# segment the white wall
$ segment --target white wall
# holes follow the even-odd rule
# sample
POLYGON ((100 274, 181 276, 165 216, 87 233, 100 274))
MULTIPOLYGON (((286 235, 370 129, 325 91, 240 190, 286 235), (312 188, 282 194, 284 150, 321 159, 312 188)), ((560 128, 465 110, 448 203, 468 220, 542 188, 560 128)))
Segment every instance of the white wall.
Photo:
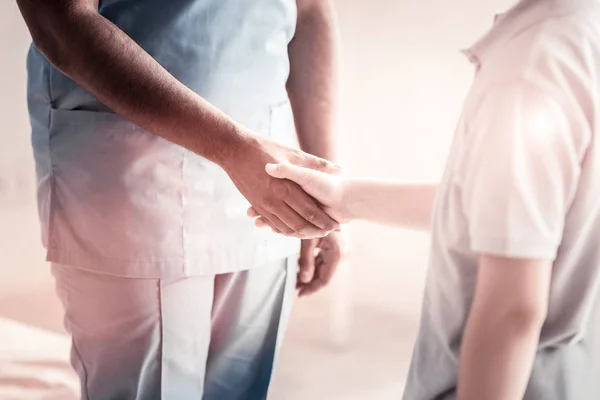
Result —
MULTIPOLYGON (((465 92, 472 76, 472 68, 458 50, 469 45, 490 26, 494 12, 510 4, 512 0, 337 0, 344 50, 344 120, 342 132, 342 145, 347 169, 359 174, 394 177, 411 180, 436 179, 440 174, 465 92)), ((39 232, 33 200, 33 168, 25 101, 25 55, 29 40, 14 1, 1 1, 0 6, 0 240, 0 291, 21 290, 47 276, 39 243, 39 232)), ((428 237, 424 235, 361 224, 356 224, 350 228, 354 251, 348 262, 357 301, 395 312, 413 315, 417 313, 427 254, 428 237)))
MULTIPOLYGON (((447 152, 466 92, 473 76, 473 68, 460 50, 473 44, 491 25, 494 13, 510 7, 514 0, 379 0, 375 1, 339 0, 338 4, 344 49, 345 114, 343 136, 347 165, 354 173, 394 177, 409 180, 436 180, 443 169, 447 152)), ((373 303, 380 309, 413 316, 418 312, 427 258, 428 235, 361 224, 352 227, 353 255, 349 261, 357 300, 373 303)))

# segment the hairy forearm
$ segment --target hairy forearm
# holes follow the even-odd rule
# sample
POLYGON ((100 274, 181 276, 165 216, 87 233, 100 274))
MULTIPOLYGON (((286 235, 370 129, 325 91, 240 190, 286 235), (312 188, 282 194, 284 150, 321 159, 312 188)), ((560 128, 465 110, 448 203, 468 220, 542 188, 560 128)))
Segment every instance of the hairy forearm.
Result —
POLYGON ((298 19, 295 37, 289 46, 289 53, 291 68, 287 87, 294 114, 296 128, 300 145, 305 152, 330 160, 337 161, 336 129, 339 69, 339 42, 334 9, 331 1, 298 0, 298 19))
POLYGON ((467 326, 461 350, 460 371, 458 386, 458 400, 477 400, 481 399, 496 400, 521 400, 524 395, 532 368, 538 344, 540 331, 539 327, 519 318, 496 316, 491 310, 487 316, 482 315, 471 319, 467 326))
POLYGON ((409 229, 428 230, 430 226, 433 207, 438 186, 437 184, 407 184, 395 181, 388 181, 372 179, 350 179, 344 183, 343 196, 343 204, 349 219, 363 220, 381 224, 390 225, 409 229))
POLYGON ((19 6, 32 34, 36 46, 54 66, 96 97, 101 102, 116 113, 145 129, 221 165, 237 145, 251 137, 228 117, 177 80, 119 28, 100 15, 92 3, 75 2, 76 6, 69 7, 56 5, 62 2, 49 3, 38 1, 19 0, 19 6))

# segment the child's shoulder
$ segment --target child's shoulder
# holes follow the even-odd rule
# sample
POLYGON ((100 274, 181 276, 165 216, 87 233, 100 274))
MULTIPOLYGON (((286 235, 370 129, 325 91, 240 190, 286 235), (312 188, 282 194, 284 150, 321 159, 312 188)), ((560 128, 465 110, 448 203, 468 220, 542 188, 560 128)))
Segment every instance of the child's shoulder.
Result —
POLYGON ((592 90, 600 86, 600 30, 594 21, 600 20, 600 11, 594 15, 575 13, 563 16, 549 17, 513 33, 497 44, 487 59, 484 72, 486 85, 502 82, 521 81, 530 83, 553 92, 563 92, 583 87, 592 90))

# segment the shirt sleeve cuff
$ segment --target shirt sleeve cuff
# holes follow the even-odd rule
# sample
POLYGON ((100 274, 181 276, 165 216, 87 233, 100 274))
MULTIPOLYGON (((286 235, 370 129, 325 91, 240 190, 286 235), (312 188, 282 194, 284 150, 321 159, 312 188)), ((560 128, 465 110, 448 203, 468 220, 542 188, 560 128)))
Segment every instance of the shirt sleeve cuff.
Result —
POLYGON ((517 240, 502 238, 495 238, 487 236, 471 236, 471 250, 476 253, 492 255, 510 258, 515 258, 554 261, 557 255, 558 248, 560 243, 538 242, 527 240, 517 240))

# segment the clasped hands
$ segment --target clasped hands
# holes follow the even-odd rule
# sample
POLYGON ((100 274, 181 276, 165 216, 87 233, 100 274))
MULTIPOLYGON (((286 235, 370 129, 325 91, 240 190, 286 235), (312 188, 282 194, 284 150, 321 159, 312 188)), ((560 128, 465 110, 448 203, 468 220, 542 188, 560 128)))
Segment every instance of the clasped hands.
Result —
MULTIPOLYGON (((347 222, 348 218, 347 214, 344 209, 344 181, 339 167, 334 165, 326 168, 321 168, 317 166, 301 166, 288 163, 271 163, 266 165, 265 170, 270 176, 277 179, 290 181, 301 187, 304 192, 318 202, 321 209, 332 219, 336 222, 335 228, 339 230, 339 224, 347 222)), ((252 206, 248 210, 248 216, 256 219, 255 224, 259 227, 270 227, 274 232, 290 236, 296 236, 299 232, 282 232, 273 225, 270 220, 261 214, 256 208, 252 206)), ((323 230, 318 234, 327 235, 332 232, 323 230)), ((323 165, 330 164, 323 160, 323 165)))
POLYGON ((346 222, 343 208, 341 171, 338 166, 330 162, 295 149, 289 148, 263 137, 248 136, 242 139, 231 151, 222 166, 238 189, 251 204, 248 213, 259 227, 270 227, 273 231, 283 235, 303 239, 299 260, 298 287, 300 296, 310 295, 324 287, 330 282, 341 260, 347 252, 347 244, 344 236, 340 231, 340 223, 346 222))
POLYGON ((341 187, 340 167, 331 162, 296 149, 290 148, 268 139, 249 136, 232 151, 227 162, 223 167, 240 192, 250 202, 251 207, 248 211, 249 216, 256 218, 256 225, 269 228, 282 235, 306 239, 322 238, 340 229, 340 223, 345 222, 341 207, 341 187))

